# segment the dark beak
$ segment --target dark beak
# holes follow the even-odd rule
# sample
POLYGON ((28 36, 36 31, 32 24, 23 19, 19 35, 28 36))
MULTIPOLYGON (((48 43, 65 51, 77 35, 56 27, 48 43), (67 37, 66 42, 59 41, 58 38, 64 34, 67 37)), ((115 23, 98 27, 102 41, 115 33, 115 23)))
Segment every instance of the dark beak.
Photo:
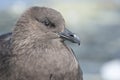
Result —
POLYGON ((80 44, 80 40, 78 36, 77 36, 73 33, 67 29, 65 27, 64 31, 59 33, 60 37, 64 40, 68 40, 74 43, 78 43, 79 46, 80 44))

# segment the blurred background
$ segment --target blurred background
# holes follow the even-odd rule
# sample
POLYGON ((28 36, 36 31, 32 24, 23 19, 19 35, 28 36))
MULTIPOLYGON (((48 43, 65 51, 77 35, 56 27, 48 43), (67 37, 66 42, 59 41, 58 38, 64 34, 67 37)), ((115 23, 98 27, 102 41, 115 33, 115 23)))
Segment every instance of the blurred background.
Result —
POLYGON ((0 3, 0 34, 1 34, 12 31, 17 20, 23 12, 27 9, 32 6, 41 6, 50 7, 57 10, 58 11, 62 14, 66 22, 66 26, 73 32, 80 36, 81 41, 81 45, 79 47, 78 45, 67 42, 66 43, 73 48, 74 51, 77 57, 83 71, 84 76, 84 80, 120 80, 120 0, 1 0, 0 3))

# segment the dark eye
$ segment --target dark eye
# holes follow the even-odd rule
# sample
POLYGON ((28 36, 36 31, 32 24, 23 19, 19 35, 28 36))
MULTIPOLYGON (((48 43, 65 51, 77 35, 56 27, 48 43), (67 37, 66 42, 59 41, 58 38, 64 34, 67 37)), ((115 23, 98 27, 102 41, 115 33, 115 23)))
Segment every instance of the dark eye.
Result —
POLYGON ((42 21, 40 22, 42 23, 49 28, 55 28, 55 24, 51 22, 48 18, 46 18, 42 21))
POLYGON ((38 20, 40 19, 36 18, 37 21, 43 24, 49 28, 55 28, 56 27, 54 23, 53 23, 47 18, 46 18, 42 20, 38 20))
POLYGON ((43 21, 41 22, 46 26, 50 26, 50 21, 47 19, 46 19, 43 21))

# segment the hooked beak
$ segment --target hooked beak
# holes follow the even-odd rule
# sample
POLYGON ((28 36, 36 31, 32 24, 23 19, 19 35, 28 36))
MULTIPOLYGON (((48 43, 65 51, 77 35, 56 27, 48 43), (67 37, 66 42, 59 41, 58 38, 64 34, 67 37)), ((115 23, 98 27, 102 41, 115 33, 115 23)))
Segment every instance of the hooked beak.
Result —
POLYGON ((80 40, 78 36, 77 36, 66 28, 65 27, 64 31, 59 33, 61 39, 62 38, 64 40, 68 40, 74 43, 78 43, 79 46, 80 44, 80 40))

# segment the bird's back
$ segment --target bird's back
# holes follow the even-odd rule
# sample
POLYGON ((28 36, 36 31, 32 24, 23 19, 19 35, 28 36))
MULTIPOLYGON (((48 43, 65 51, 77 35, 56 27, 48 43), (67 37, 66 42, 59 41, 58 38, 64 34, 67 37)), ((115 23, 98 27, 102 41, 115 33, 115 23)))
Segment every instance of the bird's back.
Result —
POLYGON ((11 37, 12 33, 5 33, 7 34, 0 35, 0 59, 4 57, 3 56, 7 55, 8 53, 9 55, 10 50, 9 50, 11 43, 11 37))
POLYGON ((7 34, 0 35, 0 80, 6 80, 6 77, 10 76, 9 75, 9 60, 11 56, 10 46, 11 44, 11 37, 12 33, 5 33, 7 34))

